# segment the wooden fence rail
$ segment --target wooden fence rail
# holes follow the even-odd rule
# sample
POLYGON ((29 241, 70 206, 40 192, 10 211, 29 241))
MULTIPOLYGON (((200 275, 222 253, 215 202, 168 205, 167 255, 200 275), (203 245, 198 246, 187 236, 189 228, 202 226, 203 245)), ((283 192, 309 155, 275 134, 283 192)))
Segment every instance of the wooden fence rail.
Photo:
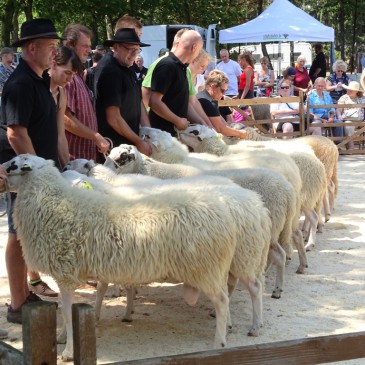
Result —
MULTIPOLYGON (((234 109, 247 118, 247 116, 240 108, 240 106, 247 106, 249 107, 261 105, 267 105, 279 103, 288 103, 299 102, 299 118, 290 118, 280 119, 280 122, 291 121, 299 121, 300 127, 299 132, 287 133, 274 133, 272 126, 272 124, 278 122, 278 119, 268 119, 256 120, 254 116, 249 117, 247 121, 242 122, 244 125, 258 128, 263 133, 269 133, 274 137, 280 138, 284 136, 295 137, 303 136, 308 134, 308 129, 310 126, 317 127, 324 127, 328 128, 341 125, 341 124, 317 123, 311 123, 309 109, 323 108, 323 105, 310 105, 309 103, 305 109, 303 98, 303 94, 301 91, 298 97, 292 97, 270 98, 266 97, 249 99, 230 99, 220 100, 218 103, 219 106, 228 106, 234 109), (267 125, 272 127, 268 130, 262 126, 267 125)), ((337 137, 327 136, 337 144, 340 154, 365 154, 365 121, 353 121, 351 122, 342 123, 343 126, 354 126, 356 127, 354 135, 349 137, 337 137), (346 150, 345 146, 349 141, 353 141, 357 148, 346 150)), ((365 103, 359 104, 330 104, 325 106, 329 108, 349 108, 360 107, 365 108, 365 103)))
MULTIPOLYGON (((111 365, 219 365, 223 364, 238 365, 280 365, 285 364, 308 365, 356 359, 365 358, 365 332, 343 334, 317 337, 302 339, 214 350, 172 356, 126 361, 107 364, 111 365)), ((53 303, 38 302, 23 306, 23 353, 0 341, 0 365, 57 365, 56 325, 56 310, 53 303)), ((95 318, 94 309, 89 304, 74 304, 72 308, 74 339, 74 365, 96 365, 97 361, 96 354, 95 318)))

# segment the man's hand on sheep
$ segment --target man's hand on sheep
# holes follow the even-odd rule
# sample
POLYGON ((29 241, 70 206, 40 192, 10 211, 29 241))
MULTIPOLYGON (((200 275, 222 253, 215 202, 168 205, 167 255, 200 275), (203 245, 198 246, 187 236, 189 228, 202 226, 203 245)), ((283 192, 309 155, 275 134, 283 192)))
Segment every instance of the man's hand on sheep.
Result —
POLYGON ((7 181, 7 175, 6 171, 4 167, 0 165, 0 192, 3 192, 4 190, 5 184, 6 179, 7 181))
POLYGON ((152 155, 152 148, 150 144, 142 139, 138 139, 138 140, 135 144, 136 148, 137 146, 138 151, 145 155, 150 156, 152 155))
POLYGON ((96 133, 95 137, 95 141, 97 148, 100 153, 104 154, 108 152, 110 148, 110 143, 103 137, 98 133, 96 133))

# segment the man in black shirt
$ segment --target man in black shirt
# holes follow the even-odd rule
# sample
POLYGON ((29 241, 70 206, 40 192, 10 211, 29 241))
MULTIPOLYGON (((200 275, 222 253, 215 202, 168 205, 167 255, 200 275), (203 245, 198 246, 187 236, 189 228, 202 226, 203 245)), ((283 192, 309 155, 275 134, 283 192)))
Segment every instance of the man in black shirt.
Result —
MULTIPOLYGON (((38 155, 46 159, 51 159, 58 163, 58 132, 56 116, 56 106, 50 91, 50 79, 46 72, 57 53, 57 49, 59 37, 52 22, 47 19, 35 19, 22 23, 20 39, 11 46, 16 47, 22 47, 22 58, 19 64, 7 81, 4 86, 2 97, 2 125, 0 137, 0 162, 4 162, 19 154, 29 153, 34 155, 38 155)), ((22 255, 22 249, 13 225, 12 210, 8 214, 9 231, 6 252, 6 261, 11 298, 11 304, 8 308, 7 318, 8 322, 22 323, 22 306, 27 303, 41 299, 29 291, 27 283, 26 265, 22 255)), ((11 204, 12 208, 15 198, 13 194, 11 204)))
POLYGON ((113 46, 113 56, 109 63, 104 66, 101 72, 97 85, 97 91, 96 108, 99 131, 105 136, 110 138, 115 146, 125 143, 135 145, 139 151, 147 155, 152 153, 151 146, 139 137, 139 125, 150 126, 147 113, 142 103, 141 92, 140 87, 138 86, 134 72, 131 68, 137 55, 140 51, 140 47, 149 46, 140 41, 134 29, 130 28, 122 28, 117 30, 116 34, 112 39, 105 42, 105 46, 113 46))
POLYGON ((325 56, 323 52, 323 45, 319 43, 318 43, 314 45, 316 56, 312 63, 312 64, 309 71, 309 75, 313 84, 315 83, 316 78, 321 77, 325 78, 326 76, 326 60, 325 56))
POLYGON ((186 71, 188 64, 196 58, 203 46, 203 42, 199 32, 190 30, 183 33, 179 42, 176 47, 174 52, 170 52, 168 56, 160 60, 157 64, 152 75, 151 92, 149 103, 150 108, 149 115, 152 127, 160 129, 168 132, 175 136, 176 134, 174 127, 181 130, 187 128, 188 124, 187 115, 188 111, 189 93, 186 71))

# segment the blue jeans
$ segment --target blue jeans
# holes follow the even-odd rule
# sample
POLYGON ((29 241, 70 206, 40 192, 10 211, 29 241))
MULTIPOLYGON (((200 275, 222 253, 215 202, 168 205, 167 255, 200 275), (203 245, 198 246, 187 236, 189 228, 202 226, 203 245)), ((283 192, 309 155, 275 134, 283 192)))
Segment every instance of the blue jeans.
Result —
MULTIPOLYGON (((11 233, 16 234, 16 231, 14 227, 13 215, 14 205, 17 194, 12 192, 11 194, 10 192, 10 208, 7 214, 8 216, 8 232, 11 233)), ((8 205, 8 196, 6 193, 5 197, 5 201, 7 207, 8 205)))
MULTIPOLYGON (((335 126, 331 127, 331 130, 333 137, 343 137, 343 127, 342 125, 340 126, 335 126)), ((334 119, 334 123, 343 123, 340 120, 336 119, 334 119)))

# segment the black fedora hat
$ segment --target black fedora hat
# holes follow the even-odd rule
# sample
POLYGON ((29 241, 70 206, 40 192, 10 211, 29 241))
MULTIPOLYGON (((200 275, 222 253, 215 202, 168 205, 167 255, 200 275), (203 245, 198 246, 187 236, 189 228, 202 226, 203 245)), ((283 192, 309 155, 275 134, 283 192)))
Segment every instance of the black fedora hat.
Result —
POLYGON ((113 44, 118 43, 122 43, 129 44, 138 45, 142 47, 150 46, 150 44, 146 44, 141 42, 134 28, 121 28, 116 31, 116 32, 114 36, 111 40, 106 40, 104 43, 105 46, 113 46, 113 44))
POLYGON ((21 27, 20 39, 12 44, 13 47, 19 47, 27 41, 34 39, 64 39, 59 37, 52 21, 48 19, 38 18, 39 19, 34 19, 24 22, 21 27))

